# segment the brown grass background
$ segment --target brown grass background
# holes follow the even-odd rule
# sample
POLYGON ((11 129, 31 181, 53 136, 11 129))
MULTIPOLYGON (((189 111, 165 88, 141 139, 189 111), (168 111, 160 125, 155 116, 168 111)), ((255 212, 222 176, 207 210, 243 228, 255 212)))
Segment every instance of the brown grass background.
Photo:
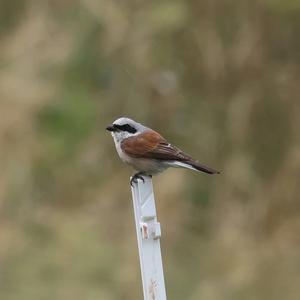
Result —
POLYGON ((128 180, 133 171, 119 162, 111 137, 103 128, 119 116, 129 116, 159 131, 172 142, 203 162, 222 171, 221 176, 211 177, 183 170, 170 170, 154 179, 158 215, 162 225, 162 247, 168 296, 173 300, 282 300, 298 300, 300 293, 300 80, 300 2, 296 0, 207 1, 187 0, 140 1, 136 0, 111 1, 91 0, 1 0, 0 6, 0 300, 93 300, 142 299, 142 294, 130 190, 128 180))

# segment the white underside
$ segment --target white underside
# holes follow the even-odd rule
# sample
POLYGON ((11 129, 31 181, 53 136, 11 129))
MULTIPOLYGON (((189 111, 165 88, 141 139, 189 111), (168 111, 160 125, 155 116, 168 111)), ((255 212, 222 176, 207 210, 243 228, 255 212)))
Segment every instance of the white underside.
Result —
POLYGON ((198 171, 190 165, 182 162, 176 161, 165 161, 153 159, 129 158, 131 159, 124 161, 126 162, 132 166, 137 170, 145 173, 149 175, 154 175, 163 171, 170 167, 180 168, 184 168, 193 170, 198 171))

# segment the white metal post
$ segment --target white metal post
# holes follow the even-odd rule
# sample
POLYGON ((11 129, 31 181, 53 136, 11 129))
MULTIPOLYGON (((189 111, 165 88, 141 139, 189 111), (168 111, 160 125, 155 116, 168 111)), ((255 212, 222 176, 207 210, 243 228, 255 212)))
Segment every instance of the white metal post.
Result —
POLYGON ((161 235, 160 224, 157 219, 153 190, 152 179, 149 177, 143 176, 144 182, 138 178, 137 183, 133 183, 132 188, 132 192, 135 220, 139 254, 143 288, 144 300, 166 300, 166 295, 162 262, 160 244, 160 239, 161 235))

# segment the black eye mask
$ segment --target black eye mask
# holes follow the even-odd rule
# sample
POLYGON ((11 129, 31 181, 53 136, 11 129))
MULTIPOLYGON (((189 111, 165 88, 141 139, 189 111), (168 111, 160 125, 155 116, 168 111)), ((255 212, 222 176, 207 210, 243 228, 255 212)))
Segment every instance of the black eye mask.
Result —
POLYGON ((137 132, 137 130, 133 127, 131 125, 127 124, 122 125, 114 124, 113 127, 114 127, 121 131, 126 131, 133 134, 137 132))

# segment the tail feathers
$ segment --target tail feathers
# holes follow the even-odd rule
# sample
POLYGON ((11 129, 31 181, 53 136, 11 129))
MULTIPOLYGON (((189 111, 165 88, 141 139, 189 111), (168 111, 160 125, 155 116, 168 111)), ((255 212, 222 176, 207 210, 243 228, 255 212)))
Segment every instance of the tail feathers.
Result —
POLYGON ((210 174, 220 174, 220 172, 204 165, 199 163, 200 162, 195 161, 191 161, 187 163, 189 164, 194 168, 199 171, 200 171, 210 174))
POLYGON ((208 167, 196 161, 184 161, 186 162, 179 161, 175 161, 171 164, 174 166, 186 168, 191 169, 196 171, 200 171, 204 172, 208 174, 220 174, 220 172, 211 168, 208 167))

